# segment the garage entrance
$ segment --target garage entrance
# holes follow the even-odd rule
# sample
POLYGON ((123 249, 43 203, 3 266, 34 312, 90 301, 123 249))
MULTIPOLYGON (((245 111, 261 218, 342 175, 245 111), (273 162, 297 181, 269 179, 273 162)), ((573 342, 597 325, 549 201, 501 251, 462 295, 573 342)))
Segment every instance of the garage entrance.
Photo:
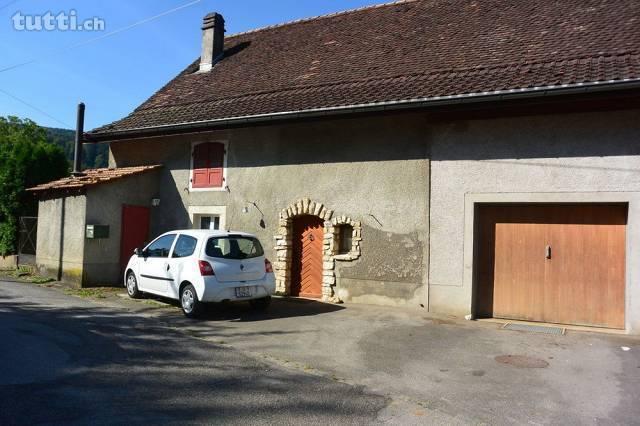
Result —
POLYGON ((478 207, 476 227, 476 316, 615 328, 624 328, 625 300, 625 246, 627 215, 627 206, 620 204, 577 204, 573 205, 538 204, 534 205, 486 205, 478 207))

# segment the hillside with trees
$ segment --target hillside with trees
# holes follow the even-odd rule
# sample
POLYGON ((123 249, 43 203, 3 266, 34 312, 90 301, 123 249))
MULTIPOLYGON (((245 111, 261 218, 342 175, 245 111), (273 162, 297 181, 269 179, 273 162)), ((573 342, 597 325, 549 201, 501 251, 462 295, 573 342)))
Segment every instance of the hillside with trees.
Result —
MULTIPOLYGON (((56 128, 45 128, 47 141, 60 147, 71 164, 74 156, 75 134, 74 130, 56 128)), ((107 167, 108 161, 108 144, 96 144, 88 143, 83 145, 83 153, 82 168, 98 168, 107 167)))
POLYGON ((18 217, 23 216, 37 216, 37 199, 24 189, 57 179, 68 175, 70 170, 68 159, 60 146, 47 140, 47 131, 30 120, 22 120, 16 117, 0 117, 0 256, 15 253, 16 249, 18 230, 18 217))

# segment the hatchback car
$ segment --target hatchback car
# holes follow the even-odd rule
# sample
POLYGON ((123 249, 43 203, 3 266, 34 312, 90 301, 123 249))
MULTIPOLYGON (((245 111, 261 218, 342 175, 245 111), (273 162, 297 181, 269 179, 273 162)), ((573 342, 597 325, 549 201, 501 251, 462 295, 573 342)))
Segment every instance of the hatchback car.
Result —
POLYGON ((179 300, 184 314, 189 317, 197 317, 202 313, 205 302, 249 301, 255 309, 267 309, 275 289, 275 280, 271 263, 265 258, 262 246, 256 237, 247 233, 206 230, 184 230, 167 232, 154 240, 142 249, 136 249, 125 270, 125 286, 130 297, 139 298, 143 292, 179 300))

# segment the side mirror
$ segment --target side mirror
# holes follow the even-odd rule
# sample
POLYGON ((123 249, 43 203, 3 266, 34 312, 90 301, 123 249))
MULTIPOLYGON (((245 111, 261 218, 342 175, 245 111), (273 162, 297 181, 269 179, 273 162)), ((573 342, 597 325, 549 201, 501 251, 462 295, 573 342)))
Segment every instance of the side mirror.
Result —
POLYGON ((135 248, 134 251, 134 255, 139 256, 137 257, 142 257, 144 253, 144 251, 143 250, 139 248, 135 248))

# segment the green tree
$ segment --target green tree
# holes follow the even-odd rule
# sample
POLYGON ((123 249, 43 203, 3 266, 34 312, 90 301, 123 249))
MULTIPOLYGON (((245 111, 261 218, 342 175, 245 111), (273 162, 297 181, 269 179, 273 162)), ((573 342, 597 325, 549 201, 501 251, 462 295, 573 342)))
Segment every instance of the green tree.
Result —
MULTIPOLYGON (((90 168, 102 168, 108 166, 108 153, 109 145, 105 143, 83 143, 83 154, 82 165, 83 169, 90 168)), ((64 151, 67 158, 71 165, 73 164, 75 145, 75 130, 52 128, 44 128, 46 132, 47 141, 60 147, 64 151)))
POLYGON ((0 117, 0 255, 15 254, 19 215, 37 215, 37 201, 33 195, 24 190, 36 185, 69 175, 69 165, 64 153, 60 147, 46 141, 46 131, 30 120, 22 120, 16 117, 0 117))

